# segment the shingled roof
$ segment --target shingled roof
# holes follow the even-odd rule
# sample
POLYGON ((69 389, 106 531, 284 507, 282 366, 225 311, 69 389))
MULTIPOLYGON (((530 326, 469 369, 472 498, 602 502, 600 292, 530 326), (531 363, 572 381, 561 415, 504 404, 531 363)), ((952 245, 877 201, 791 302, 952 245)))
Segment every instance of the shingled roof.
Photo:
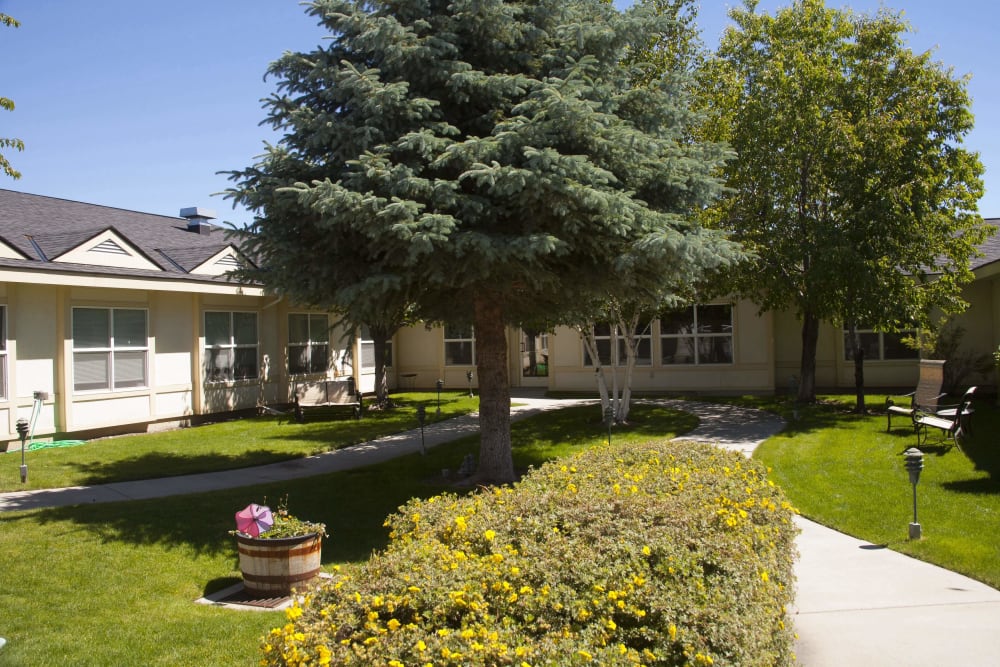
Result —
POLYGON ((0 189, 0 244, 9 248, 0 259, 0 267, 103 275, 130 276, 152 279, 211 281, 227 281, 225 277, 193 272, 217 255, 239 251, 224 229, 216 226, 201 227, 210 233, 189 230, 187 219, 152 214, 0 189), (109 261, 118 255, 118 261, 109 261))

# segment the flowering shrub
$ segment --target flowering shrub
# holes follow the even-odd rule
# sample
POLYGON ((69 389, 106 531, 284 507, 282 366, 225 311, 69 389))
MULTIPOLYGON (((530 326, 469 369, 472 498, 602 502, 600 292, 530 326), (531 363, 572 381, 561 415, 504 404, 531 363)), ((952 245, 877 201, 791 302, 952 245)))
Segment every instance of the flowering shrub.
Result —
POLYGON ((485 490, 469 496, 446 495, 409 502, 387 520, 391 541, 385 552, 373 556, 355 575, 339 573, 287 611, 287 623, 265 637, 263 664, 424 665, 786 665, 794 661, 786 607, 792 601, 794 511, 758 463, 708 445, 675 442, 616 448, 598 447, 536 469, 515 486, 485 490))

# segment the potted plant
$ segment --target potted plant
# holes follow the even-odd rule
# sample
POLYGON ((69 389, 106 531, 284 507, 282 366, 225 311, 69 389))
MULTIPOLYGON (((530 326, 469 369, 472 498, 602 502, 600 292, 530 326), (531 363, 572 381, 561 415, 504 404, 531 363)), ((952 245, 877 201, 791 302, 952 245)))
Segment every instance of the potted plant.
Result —
POLYGON ((252 503, 235 514, 238 529, 230 531, 237 539, 240 566, 244 581, 244 587, 250 593, 265 597, 286 596, 292 592, 293 587, 307 584, 320 574, 322 538, 327 536, 325 524, 300 519, 288 512, 286 497, 273 512, 267 505, 252 503))

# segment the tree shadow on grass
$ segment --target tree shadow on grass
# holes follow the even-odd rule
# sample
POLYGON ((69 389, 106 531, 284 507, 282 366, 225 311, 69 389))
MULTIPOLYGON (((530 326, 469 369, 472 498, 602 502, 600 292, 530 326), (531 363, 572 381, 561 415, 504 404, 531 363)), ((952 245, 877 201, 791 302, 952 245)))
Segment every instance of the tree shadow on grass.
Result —
POLYGON ((237 455, 211 454, 194 455, 170 452, 151 452, 130 458, 107 461, 78 462, 67 464, 84 474, 82 484, 91 485, 177 476, 217 471, 233 470, 283 461, 298 457, 274 450, 259 449, 241 452, 237 455))

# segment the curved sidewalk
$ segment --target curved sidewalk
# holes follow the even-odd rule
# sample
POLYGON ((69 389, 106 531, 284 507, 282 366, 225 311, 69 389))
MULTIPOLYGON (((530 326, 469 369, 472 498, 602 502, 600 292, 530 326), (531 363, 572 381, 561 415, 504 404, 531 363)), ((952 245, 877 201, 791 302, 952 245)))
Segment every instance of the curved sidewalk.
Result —
MULTIPOLYGON (((790 610, 799 639, 796 647, 799 664, 809 667, 877 666, 936 667, 951 665, 982 666, 1000 664, 1000 591, 955 573, 845 535, 799 517, 796 605, 790 610)), ((234 471, 86 487, 0 494, 0 512, 194 493, 296 478, 368 465, 421 449, 419 429, 308 458, 234 471)), ((734 406, 671 400, 662 403, 697 414, 701 423, 683 439, 706 441, 749 455, 759 443, 783 429, 783 422, 773 415, 734 406)), ((427 426, 425 440, 427 448, 478 431, 476 418, 466 417, 427 426)), ((517 398, 512 420, 577 401, 517 398)))

